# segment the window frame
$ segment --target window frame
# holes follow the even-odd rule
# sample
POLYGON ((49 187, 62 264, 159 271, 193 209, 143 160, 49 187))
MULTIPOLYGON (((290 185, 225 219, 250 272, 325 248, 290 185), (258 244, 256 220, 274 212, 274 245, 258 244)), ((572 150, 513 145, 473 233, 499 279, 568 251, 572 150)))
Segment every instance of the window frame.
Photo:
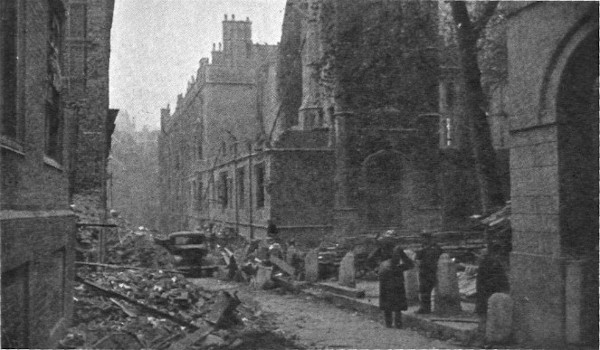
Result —
MULTIPOLYGON (((9 26, 15 30, 8 35, 14 35, 14 57, 15 61, 12 70, 14 77, 14 83, 9 87, 14 90, 11 98, 14 102, 14 132, 9 133, 5 132, 4 121, 5 115, 4 110, 4 106, 6 94, 4 85, 0 85, 0 108, 2 108, 2 120, 0 123, 0 147, 14 152, 19 154, 24 155, 24 150, 23 146, 25 130, 25 124, 23 110, 22 111, 24 94, 23 89, 25 59, 18 60, 19 57, 24 57, 23 53, 25 36, 23 34, 23 28, 25 21, 26 11, 24 10, 25 2, 21 1, 5 0, 0 0, 2 7, 9 5, 14 5, 14 22, 9 26)), ((2 81, 6 82, 3 76, 4 67, 0 67, 1 71, 2 81)), ((4 51, 4 37, 0 38, 3 50, 4 51)), ((0 65, 4 64, 2 59, 0 65)), ((6 13, 6 11, 1 12, 6 13)))
POLYGON ((245 177, 246 175, 246 166, 241 166, 236 169, 236 192, 238 199, 238 207, 241 208, 245 208, 246 200, 247 200, 246 195, 245 177))
POLYGON ((44 150, 44 155, 58 164, 62 166, 64 159, 64 116, 62 106, 61 86, 62 82, 61 70, 64 44, 63 36, 64 32, 64 20, 59 11, 54 5, 54 0, 48 0, 49 7, 47 29, 48 27, 47 54, 47 78, 45 103, 44 150))
POLYGON ((266 167, 264 161, 255 165, 254 168, 256 183, 256 187, 255 202, 256 208, 265 208, 266 194, 265 182, 266 178, 266 167))

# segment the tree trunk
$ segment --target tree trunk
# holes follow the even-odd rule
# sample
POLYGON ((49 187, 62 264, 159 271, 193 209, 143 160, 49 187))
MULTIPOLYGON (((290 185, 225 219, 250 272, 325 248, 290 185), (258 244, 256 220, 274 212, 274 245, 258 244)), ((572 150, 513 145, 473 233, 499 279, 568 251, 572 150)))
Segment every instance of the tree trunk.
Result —
MULTIPOLYGON (((469 132, 475 163, 476 173, 479 185, 483 214, 489 213, 494 207, 504 205, 504 200, 496 164, 496 155, 492 143, 490 128, 487 120, 486 111, 487 100, 481 84, 481 73, 478 62, 477 49, 477 40, 482 29, 494 10, 488 12, 475 24, 470 21, 465 1, 454 1, 450 3, 454 20, 456 24, 461 66, 465 82, 465 107, 469 128, 469 132)), ((495 7, 496 3, 491 2, 490 7, 495 7)))

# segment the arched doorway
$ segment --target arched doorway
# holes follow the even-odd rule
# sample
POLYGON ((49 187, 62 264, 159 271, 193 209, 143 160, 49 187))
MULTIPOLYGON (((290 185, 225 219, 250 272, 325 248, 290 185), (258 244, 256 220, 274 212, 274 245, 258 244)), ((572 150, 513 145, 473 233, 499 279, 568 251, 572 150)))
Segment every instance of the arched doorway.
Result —
POLYGON ((402 228, 402 187, 403 163, 404 159, 401 153, 390 149, 384 149, 376 152, 366 157, 362 164, 361 171, 361 202, 359 212, 363 223, 370 229, 379 228, 402 228))
POLYGON ((566 260, 566 278, 565 285, 566 307, 566 336, 568 342, 598 344, 598 239, 599 225, 598 206, 599 184, 598 162, 599 158, 598 79, 598 27, 587 35, 579 44, 569 57, 561 75, 556 101, 557 120, 558 125, 559 189, 559 218, 561 251, 566 260))

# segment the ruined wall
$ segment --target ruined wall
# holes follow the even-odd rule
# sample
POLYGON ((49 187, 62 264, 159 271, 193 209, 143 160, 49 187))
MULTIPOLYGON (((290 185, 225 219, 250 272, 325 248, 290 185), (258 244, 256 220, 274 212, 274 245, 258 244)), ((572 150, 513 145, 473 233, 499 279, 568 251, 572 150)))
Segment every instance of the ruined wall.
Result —
POLYGON ((100 191, 105 174, 105 160, 108 155, 109 145, 106 137, 109 127, 115 120, 109 120, 109 105, 108 85, 110 50, 110 32, 112 25, 112 14, 114 6, 114 0, 107 1, 97 0, 69 1, 69 21, 66 32, 67 38, 65 60, 65 76, 67 80, 67 88, 65 102, 71 121, 69 128, 69 133, 74 133, 72 142, 77 145, 77 150, 71 161, 73 165, 72 183, 72 192, 100 191))
MULTIPOLYGON (((247 152, 248 144, 264 139, 265 133, 264 119, 274 120, 276 102, 272 95, 273 85, 269 78, 273 76, 273 60, 277 52, 277 45, 254 45, 251 41, 251 21, 223 20, 223 46, 212 50, 213 62, 209 63, 208 59, 202 58, 196 76, 192 76, 185 94, 179 94, 174 113, 164 110, 161 120, 162 130, 160 141, 161 204, 164 210, 161 221, 163 230, 170 231, 195 228, 207 220, 214 218, 227 223, 235 222, 235 217, 243 215, 232 206, 223 208, 217 194, 219 172, 229 171, 229 181, 234 181, 235 169, 228 169, 243 152, 247 152), (259 79, 264 80, 259 94, 257 86, 259 79)), ((230 203, 236 202, 231 191, 230 203)), ((233 191, 233 183, 228 187, 233 191)))

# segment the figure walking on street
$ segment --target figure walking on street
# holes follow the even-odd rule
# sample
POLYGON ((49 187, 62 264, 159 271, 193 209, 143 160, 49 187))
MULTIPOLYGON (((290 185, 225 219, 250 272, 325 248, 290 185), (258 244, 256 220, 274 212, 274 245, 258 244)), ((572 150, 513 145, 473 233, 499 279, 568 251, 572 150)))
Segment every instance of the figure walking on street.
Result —
POLYGON ((396 246, 393 251, 391 258, 382 262, 379 271, 379 278, 380 284, 379 295, 379 303, 380 309, 384 311, 385 321, 387 328, 392 327, 392 319, 396 328, 402 328, 402 315, 401 311, 407 310, 407 303, 404 282, 404 276, 403 272, 414 267, 414 263, 404 252, 401 246, 396 246))
POLYGON ((431 233, 423 233, 423 248, 417 252, 415 258, 418 262, 419 272, 419 289, 420 307, 416 313, 421 314, 426 314, 431 313, 431 293, 437 282, 437 266, 439 258, 442 253, 442 249, 434 241, 431 233))

